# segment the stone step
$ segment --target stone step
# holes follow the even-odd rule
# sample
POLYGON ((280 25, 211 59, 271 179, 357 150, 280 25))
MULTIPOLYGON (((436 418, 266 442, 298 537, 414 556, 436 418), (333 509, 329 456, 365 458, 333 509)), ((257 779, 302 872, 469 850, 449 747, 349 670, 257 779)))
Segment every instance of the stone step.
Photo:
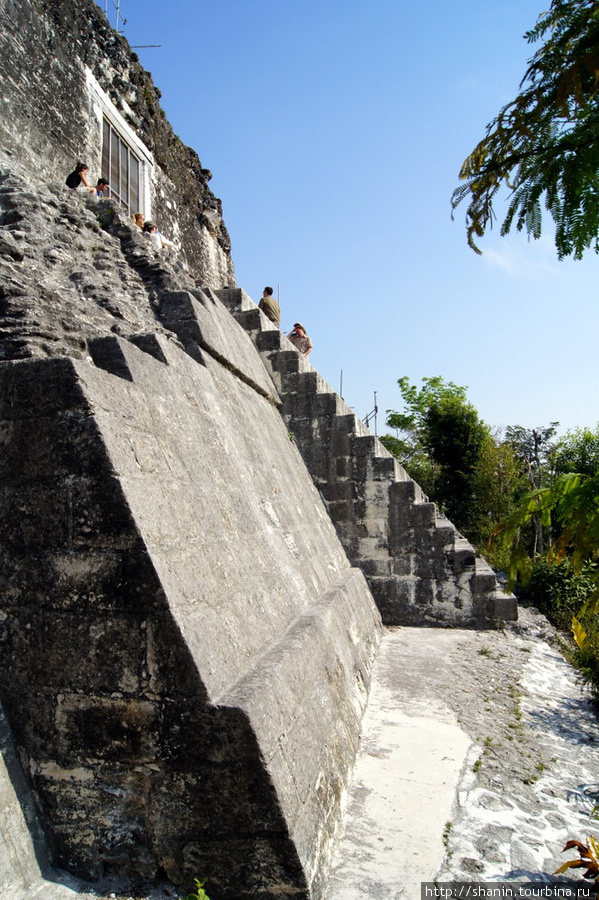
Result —
POLYGON ((353 481, 349 479, 344 480, 337 480, 330 482, 326 482, 318 486, 324 499, 332 502, 339 501, 355 500, 355 493, 353 481))
POLYGON ((240 310, 235 317, 239 323, 248 333, 260 334, 269 332, 273 330, 280 335, 281 334, 273 323, 256 307, 255 308, 246 310, 240 310), (267 328, 267 322, 272 328, 267 328))
POLYGON ((399 477, 399 465, 396 459, 390 456, 391 457, 375 457, 373 460, 373 476, 378 480, 386 480, 384 479, 397 480, 399 477))
MULTIPOLYGON (((240 312, 257 308, 255 303, 251 299, 241 288, 233 287, 231 288, 225 288, 212 291, 216 295, 232 314, 236 316, 240 312)), ((207 292, 205 288, 202 291, 207 292)))
POLYGON ((316 393, 311 396, 290 396, 283 393, 283 402, 282 411, 284 416, 294 419, 333 417, 337 416, 339 399, 336 394, 328 393, 316 393))
POLYGON ((357 436, 357 443, 364 446, 364 450, 358 451, 363 454, 369 454, 377 458, 389 460, 396 462, 396 458, 386 449, 376 436, 372 435, 365 425, 358 419, 362 428, 357 436))
MULTIPOLYGON (((285 371, 282 375, 282 386, 284 391, 291 394, 308 395, 319 393, 334 393, 333 389, 322 376, 314 369, 306 358, 299 354, 294 350, 290 350, 296 357, 298 362, 297 371, 290 371, 285 361, 283 367, 285 371)), ((277 370, 279 366, 279 358, 283 357, 286 361, 288 351, 282 351, 273 357, 273 369, 277 370)), ((350 413, 349 409, 345 404, 345 411, 350 413)))
POLYGON ((417 483, 413 480, 409 478, 396 483, 394 490, 398 497, 404 503, 416 504, 429 502, 428 498, 417 483))
MULTIPOLYGON (((318 373, 312 368, 307 360, 290 347, 273 354, 268 361, 274 376, 278 376, 283 392, 291 394, 311 394, 318 391, 318 373), (306 380, 305 384, 298 376, 302 375, 306 380)), ((320 380, 325 384, 324 379, 320 380)))
POLYGON ((282 398, 282 415, 322 496, 352 564, 363 569, 386 624, 410 624, 487 626, 496 620, 517 618, 515 599, 499 592, 493 570, 476 556, 476 552, 379 441, 310 364, 239 288, 215 292, 251 337, 282 398))
POLYGON ((283 334, 276 329, 268 329, 270 330, 259 331, 256 336, 256 345, 260 353, 273 354, 287 348, 283 348, 283 344, 287 345, 289 343, 283 334))
POLYGON ((369 558, 363 557, 358 560, 352 560, 352 564, 359 568, 361 568, 367 578, 376 577, 391 577, 394 573, 394 559, 388 555, 387 558, 369 558))
MULTIPOLYGON (((475 570, 477 560, 476 553, 474 549, 467 540, 456 532, 454 540, 454 547, 452 555, 452 563, 453 571, 458 575, 469 570, 475 570)), ((496 580, 493 574, 493 589, 496 589, 496 580)))

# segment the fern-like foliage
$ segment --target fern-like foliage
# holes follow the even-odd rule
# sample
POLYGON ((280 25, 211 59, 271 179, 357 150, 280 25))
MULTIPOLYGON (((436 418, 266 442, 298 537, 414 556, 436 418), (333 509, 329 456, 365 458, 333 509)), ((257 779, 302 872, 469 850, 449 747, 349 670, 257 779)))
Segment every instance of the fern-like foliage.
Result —
POLYGON ((510 587, 513 587, 518 577, 525 583, 532 570, 533 562, 520 539, 526 527, 537 518, 546 529, 555 528, 560 534, 547 552, 547 562, 562 562, 568 555, 575 571, 579 571, 585 562, 596 560, 599 556, 599 474, 589 478, 572 472, 557 477, 550 486, 537 489, 526 494, 515 511, 494 529, 489 539, 490 544, 500 537, 512 547, 511 557, 508 574, 510 587))
MULTIPOLYGON (((547 529, 552 525, 560 534, 544 556, 545 565, 561 564, 566 560, 570 570, 579 577, 579 588, 584 589, 583 602, 571 621, 572 633, 578 649, 569 656, 579 670, 583 681, 589 685, 595 698, 599 703, 599 567, 599 472, 590 477, 582 474, 569 473, 558 476, 550 486, 537 489, 527 494, 514 512, 495 528, 489 539, 490 544, 500 539, 511 548, 508 566, 509 588, 513 588, 517 579, 525 586, 539 563, 527 553, 521 537, 527 527, 538 518, 547 529), (587 583, 581 583, 580 576, 584 568, 587 583)), ((554 593, 552 604, 554 616, 559 610, 559 597, 554 593)), ((576 864, 568 863, 557 871, 563 871, 576 864)))
POLYGON ((599 0, 552 0, 550 9, 539 17, 536 27, 524 36, 531 43, 545 41, 531 59, 515 100, 505 106, 487 127, 485 136, 463 163, 460 173, 461 182, 452 195, 452 215, 460 204, 469 198, 466 214, 467 239, 470 247, 480 254, 476 241, 494 224, 493 204, 501 187, 506 186, 511 190, 509 208, 500 231, 505 236, 513 226, 534 238, 541 237, 543 204, 556 224, 555 241, 559 259, 569 256, 580 259, 586 249, 599 249, 599 0))

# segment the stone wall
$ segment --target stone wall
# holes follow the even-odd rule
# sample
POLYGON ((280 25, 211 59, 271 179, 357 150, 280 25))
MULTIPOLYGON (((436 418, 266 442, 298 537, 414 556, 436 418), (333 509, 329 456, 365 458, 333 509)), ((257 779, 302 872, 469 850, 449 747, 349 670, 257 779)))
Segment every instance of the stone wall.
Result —
POLYGON ((0 75, 2 114, 0 118, 0 147, 13 171, 35 173, 36 182, 62 183, 79 159, 90 164, 90 179, 97 179, 101 173, 101 123, 96 116, 85 73, 90 72, 114 105, 115 110, 143 143, 156 164, 151 187, 151 213, 166 234, 176 239, 180 258, 188 264, 198 284, 220 287, 235 283, 229 236, 223 221, 221 203, 207 187, 211 172, 203 168, 195 151, 185 146, 173 132, 159 104, 160 93, 131 50, 125 38, 113 31, 95 0, 0 0, 0 75))
POLYGON ((180 886, 205 873, 221 898, 319 897, 355 754, 381 622, 361 572, 351 568, 320 498, 281 417, 279 395, 252 342, 214 294, 198 292, 189 274, 158 252, 113 205, 60 186, 39 185, 6 170, 0 174, 0 478, 0 561, 3 579, 0 600, 0 691, 55 863, 88 879, 111 873, 151 877, 163 870, 180 886))
MULTIPOLYGON (((197 361, 167 338, 154 337, 143 350, 117 337, 100 338, 90 346, 94 360, 48 359, 5 362, 0 365, 0 417, 3 440, 0 550, 4 575, 0 635, 3 662, 0 690, 39 808, 55 863, 89 879, 111 872, 151 877, 162 870, 180 886, 200 873, 209 875, 217 897, 230 898, 319 897, 356 748, 379 631, 379 618, 361 573, 351 569, 318 495, 273 403, 206 351, 197 361)), ((252 355, 246 363, 237 356, 234 368, 251 373, 252 355)))

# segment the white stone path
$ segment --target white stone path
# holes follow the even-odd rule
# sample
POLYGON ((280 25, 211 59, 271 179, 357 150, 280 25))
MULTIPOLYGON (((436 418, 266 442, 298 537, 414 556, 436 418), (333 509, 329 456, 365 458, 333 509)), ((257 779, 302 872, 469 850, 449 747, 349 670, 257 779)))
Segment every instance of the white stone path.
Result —
POLYGON ((446 822, 451 819, 457 784, 472 741, 458 724, 455 714, 436 698, 429 700, 419 691, 409 687, 421 677, 413 668, 406 644, 413 650, 430 633, 411 630, 387 632, 377 660, 368 708, 363 725, 363 737, 346 814, 345 833, 338 847, 326 900, 382 900, 386 898, 416 898, 420 896, 420 881, 432 879, 441 866, 444 858, 443 833, 446 822))
POLYGON ((360 751, 346 812, 344 834, 338 844, 325 900, 419 900, 421 881, 512 881, 551 880, 556 867, 576 854, 561 855, 567 838, 586 839, 587 833, 599 834, 599 825, 589 821, 589 812, 599 797, 599 728, 595 710, 577 680, 576 672, 546 640, 554 633, 542 617, 524 610, 519 624, 505 632, 442 631, 427 629, 392 629, 387 632, 376 667, 360 751))

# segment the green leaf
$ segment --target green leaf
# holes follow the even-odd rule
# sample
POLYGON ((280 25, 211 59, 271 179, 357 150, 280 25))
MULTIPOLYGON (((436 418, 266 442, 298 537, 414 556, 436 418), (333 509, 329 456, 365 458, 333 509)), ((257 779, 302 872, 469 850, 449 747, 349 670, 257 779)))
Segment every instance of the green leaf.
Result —
POLYGON ((514 225, 536 240, 542 235, 542 200, 555 224, 555 242, 559 259, 571 255, 578 260, 588 248, 599 252, 599 201, 598 194, 599 146, 599 4, 593 0, 552 0, 549 10, 540 16, 535 27, 524 36, 531 43, 544 41, 531 59, 515 99, 504 107, 487 127, 485 136, 463 163, 459 175, 461 182, 452 195, 452 217, 460 204, 467 200, 466 227, 468 244, 480 254, 476 241, 493 225, 494 213, 493 207, 499 188, 507 188, 511 194, 501 233, 506 236, 514 225))

